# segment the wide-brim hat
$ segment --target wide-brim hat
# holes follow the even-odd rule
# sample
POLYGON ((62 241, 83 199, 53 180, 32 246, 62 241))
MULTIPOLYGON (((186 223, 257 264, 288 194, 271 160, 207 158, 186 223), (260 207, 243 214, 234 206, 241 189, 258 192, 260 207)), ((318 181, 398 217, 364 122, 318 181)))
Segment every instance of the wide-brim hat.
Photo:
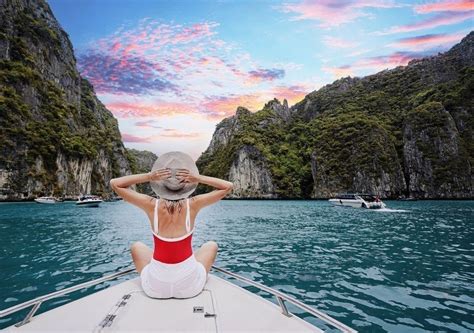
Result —
POLYGON ((198 184, 199 183, 185 183, 176 178, 176 173, 177 169, 187 169, 191 174, 198 175, 199 171, 193 159, 189 155, 179 151, 172 151, 162 155, 155 161, 151 171, 153 171, 164 168, 170 168, 172 175, 166 179, 158 181, 151 181, 150 184, 155 193, 161 198, 172 200, 178 200, 187 197, 194 192, 198 184))

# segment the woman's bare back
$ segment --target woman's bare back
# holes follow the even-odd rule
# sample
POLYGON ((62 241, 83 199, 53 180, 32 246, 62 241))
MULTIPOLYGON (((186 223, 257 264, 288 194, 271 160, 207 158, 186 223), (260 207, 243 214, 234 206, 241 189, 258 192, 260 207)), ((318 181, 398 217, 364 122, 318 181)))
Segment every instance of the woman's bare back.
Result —
MULTIPOLYGON (((186 225, 186 213, 187 215, 186 199, 181 201, 181 211, 176 206, 175 212, 171 216, 166 208, 164 200, 159 200, 158 209, 158 217, 159 235, 165 238, 178 238, 187 234, 186 225)), ((193 204, 193 198, 189 198, 190 216, 190 227, 193 231, 197 213, 193 204)), ((150 227, 153 231, 154 206, 157 199, 155 198, 153 202, 153 209, 147 212, 149 219, 150 227)))

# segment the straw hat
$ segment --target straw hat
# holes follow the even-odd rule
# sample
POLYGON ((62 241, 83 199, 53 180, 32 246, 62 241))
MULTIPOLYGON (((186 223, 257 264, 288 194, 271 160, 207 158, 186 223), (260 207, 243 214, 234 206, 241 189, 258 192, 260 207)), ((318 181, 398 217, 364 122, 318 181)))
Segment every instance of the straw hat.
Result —
POLYGON ((176 178, 176 173, 177 169, 187 169, 192 174, 199 175, 199 170, 190 155, 177 151, 172 151, 162 155, 155 161, 151 171, 153 171, 164 168, 170 168, 172 175, 166 179, 158 181, 151 181, 150 184, 155 193, 161 198, 172 200, 176 200, 188 197, 197 187, 198 183, 180 183, 180 180, 176 178))

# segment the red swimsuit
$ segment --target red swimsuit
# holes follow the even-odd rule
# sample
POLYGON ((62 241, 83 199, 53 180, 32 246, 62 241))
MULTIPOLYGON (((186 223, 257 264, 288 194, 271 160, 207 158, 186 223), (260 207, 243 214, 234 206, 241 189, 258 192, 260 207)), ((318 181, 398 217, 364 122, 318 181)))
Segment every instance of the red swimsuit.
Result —
POLYGON ((153 229, 154 249, 153 258, 158 261, 165 263, 172 264, 178 263, 183 261, 190 257, 193 253, 192 246, 192 236, 194 229, 190 231, 190 217, 189 198, 187 198, 186 226, 187 234, 181 237, 175 238, 166 238, 159 236, 158 219, 158 213, 159 199, 156 200, 154 215, 154 231, 153 229))

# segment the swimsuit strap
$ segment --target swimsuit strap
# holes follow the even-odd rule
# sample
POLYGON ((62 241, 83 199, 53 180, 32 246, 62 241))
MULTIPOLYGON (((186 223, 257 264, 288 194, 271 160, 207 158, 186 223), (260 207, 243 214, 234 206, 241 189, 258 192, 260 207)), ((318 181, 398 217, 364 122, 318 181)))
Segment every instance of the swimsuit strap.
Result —
POLYGON ((156 199, 155 203, 154 214, 154 231, 157 235, 159 233, 158 224, 158 211, 159 199, 156 199))
POLYGON ((189 198, 187 198, 187 206, 186 223, 186 228, 188 234, 190 231, 190 211, 189 198))

